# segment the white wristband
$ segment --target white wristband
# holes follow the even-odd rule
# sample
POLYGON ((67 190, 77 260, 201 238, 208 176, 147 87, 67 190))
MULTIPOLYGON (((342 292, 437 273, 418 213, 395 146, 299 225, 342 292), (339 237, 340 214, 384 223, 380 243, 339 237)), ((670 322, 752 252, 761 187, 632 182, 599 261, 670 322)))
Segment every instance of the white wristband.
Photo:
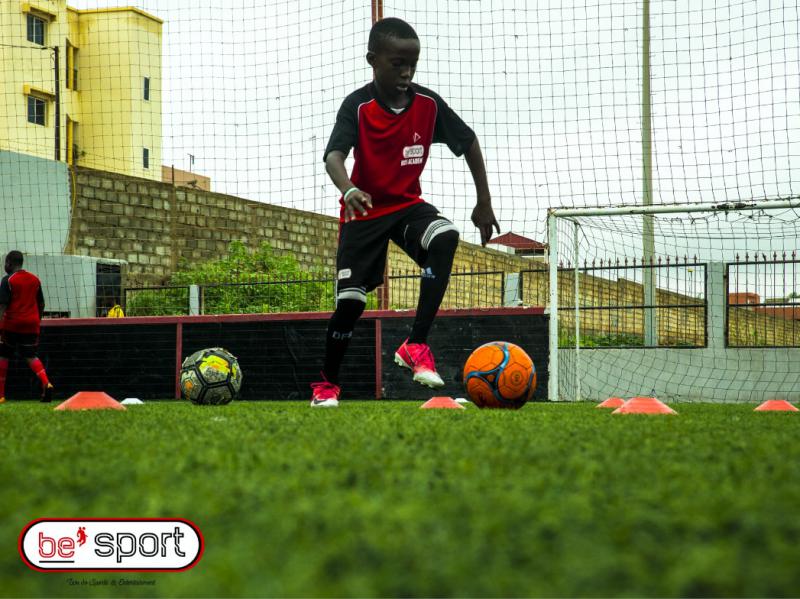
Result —
POLYGON ((347 190, 343 195, 343 202, 346 202, 350 194, 356 191, 360 191, 359 188, 358 188, 354 186, 347 190))

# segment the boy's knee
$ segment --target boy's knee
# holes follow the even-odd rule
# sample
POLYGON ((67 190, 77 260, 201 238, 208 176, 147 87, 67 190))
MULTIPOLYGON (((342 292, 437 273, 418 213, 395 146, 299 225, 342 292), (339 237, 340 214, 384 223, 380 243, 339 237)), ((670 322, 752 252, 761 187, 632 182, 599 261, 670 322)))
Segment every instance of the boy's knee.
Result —
POLYGON ((354 324, 364 311, 366 302, 366 296, 363 301, 360 299, 353 299, 339 296, 337 299, 336 309, 332 318, 339 323, 354 324))
POLYGON ((336 298, 336 307, 339 308, 341 302, 345 301, 347 302, 360 303, 363 307, 366 303, 366 293, 363 288, 345 288, 343 289, 337 289, 336 298))
POLYGON ((428 245, 428 253, 438 253, 442 252, 455 253, 458 245, 459 237, 459 231, 453 227, 452 229, 448 229, 437 234, 431 239, 428 245))

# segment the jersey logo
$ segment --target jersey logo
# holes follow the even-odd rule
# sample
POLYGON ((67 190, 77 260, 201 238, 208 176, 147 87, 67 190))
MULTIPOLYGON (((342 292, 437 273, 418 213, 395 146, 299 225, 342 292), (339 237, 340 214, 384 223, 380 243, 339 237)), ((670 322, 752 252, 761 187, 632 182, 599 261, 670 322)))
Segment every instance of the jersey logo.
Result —
POLYGON ((419 135, 416 131, 413 136, 413 143, 415 143, 421 139, 421 135, 419 135))
POLYGON ((425 152, 425 147, 422 145, 413 145, 411 146, 407 146, 403 148, 403 159, 401 162, 401 166, 414 165, 422 164, 425 152))

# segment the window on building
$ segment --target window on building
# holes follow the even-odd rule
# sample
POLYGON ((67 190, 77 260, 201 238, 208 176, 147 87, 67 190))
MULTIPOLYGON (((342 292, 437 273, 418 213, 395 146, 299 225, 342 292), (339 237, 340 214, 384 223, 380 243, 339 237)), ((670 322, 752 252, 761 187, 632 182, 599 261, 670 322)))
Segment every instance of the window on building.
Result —
POLYGON ((143 89, 143 97, 145 101, 149 101, 150 99, 150 80, 149 76, 144 78, 143 89))
POLYGON ((78 74, 77 63, 77 57, 78 49, 73 46, 68 40, 67 43, 67 48, 66 59, 67 63, 66 68, 66 86, 68 89, 77 90, 77 78, 78 74))
POLYGON ((148 169, 149 169, 149 149, 147 148, 143 148, 143 168, 148 169))
POLYGON ((78 156, 76 137, 77 123, 67 114, 66 121, 66 127, 67 143, 66 147, 67 153, 67 163, 73 165, 75 164, 78 156))
POLYGON ((44 45, 45 41, 46 21, 42 18, 41 18, 29 13, 27 15, 27 40, 40 45, 44 45))
POLYGON ((72 124, 72 142, 71 146, 72 152, 72 164, 77 164, 80 157, 80 152, 78 142, 78 128, 79 130, 78 123, 73 121, 72 124))
POLYGON ((45 125, 46 101, 35 96, 29 95, 27 98, 27 104, 28 122, 43 126, 45 125))

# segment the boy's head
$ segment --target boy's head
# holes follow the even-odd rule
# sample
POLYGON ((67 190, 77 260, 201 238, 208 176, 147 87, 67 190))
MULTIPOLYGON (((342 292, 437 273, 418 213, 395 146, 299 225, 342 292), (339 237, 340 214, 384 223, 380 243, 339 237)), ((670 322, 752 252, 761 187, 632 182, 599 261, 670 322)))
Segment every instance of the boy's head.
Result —
POLYGON ((6 255, 4 267, 7 274, 10 274, 15 271, 21 268, 23 264, 23 255, 20 251, 12 250, 6 255))
POLYGON ((412 27, 401 19, 389 17, 375 23, 370 32, 368 46, 367 61, 373 67, 376 83, 383 93, 390 97, 394 97, 405 93, 414 75, 420 51, 420 44, 418 36, 412 27))
POLYGON ((368 51, 376 53, 385 47, 385 43, 390 39, 403 40, 415 40, 419 42, 418 36, 413 28, 406 22, 398 18, 390 17, 377 21, 373 26, 370 32, 368 44, 368 51))

